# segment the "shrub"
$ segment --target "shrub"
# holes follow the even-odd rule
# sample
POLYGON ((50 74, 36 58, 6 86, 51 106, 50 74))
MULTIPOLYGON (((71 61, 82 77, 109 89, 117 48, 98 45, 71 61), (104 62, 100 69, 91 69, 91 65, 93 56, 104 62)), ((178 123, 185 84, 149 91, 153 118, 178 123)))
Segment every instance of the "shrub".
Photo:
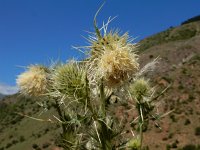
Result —
POLYGON ((43 149, 44 147, 44 149, 49 147, 51 144, 47 142, 43 144, 42 147, 43 149))
POLYGON ((33 149, 37 149, 39 146, 38 145, 34 143, 32 146, 33 149))
POLYGON ((184 125, 189 125, 191 122, 189 119, 186 119, 184 125))
POLYGON ((199 148, 197 146, 190 144, 185 146, 181 149, 178 150, 199 150, 199 148))
POLYGON ((19 137, 20 142, 26 141, 25 140, 24 136, 20 136, 20 139, 19 137))
POLYGON ((200 136, 200 127, 197 127, 195 130, 195 134, 196 136, 200 136))
POLYGON ((171 149, 171 145, 167 144, 166 146, 166 150, 170 150, 171 149))
POLYGON ((12 143, 8 143, 5 148, 8 148, 12 146, 12 143))
POLYGON ((17 140, 13 140, 12 143, 13 145, 18 143, 19 141, 17 140))
POLYGON ((177 120, 174 114, 170 115, 170 117, 171 121, 172 119, 172 122, 177 122, 177 120))

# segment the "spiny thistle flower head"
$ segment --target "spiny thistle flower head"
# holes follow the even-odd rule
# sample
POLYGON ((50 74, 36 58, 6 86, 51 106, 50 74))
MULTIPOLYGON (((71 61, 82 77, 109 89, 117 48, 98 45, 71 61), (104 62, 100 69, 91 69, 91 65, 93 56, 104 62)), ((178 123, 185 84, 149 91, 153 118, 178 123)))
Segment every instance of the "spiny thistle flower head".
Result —
POLYGON ((127 144, 127 148, 130 150, 138 150, 140 147, 140 139, 138 138, 134 138, 130 140, 127 144))
POLYGON ((92 41, 90 58, 89 59, 89 68, 90 76, 95 80, 101 78, 103 78, 107 86, 112 88, 117 87, 130 79, 133 75, 138 70, 139 66, 138 62, 137 61, 137 56, 134 51, 135 47, 131 42, 127 33, 121 36, 120 36, 118 32, 110 32, 103 37, 94 41, 92 41))
POLYGON ((48 84, 48 72, 49 72, 48 68, 45 67, 40 65, 32 65, 28 67, 28 70, 23 73, 19 75, 16 81, 18 86, 19 86, 20 91, 23 95, 31 97, 37 97, 44 96, 45 93, 46 95, 48 84))
POLYGON ((53 90, 59 92, 57 93, 53 93, 52 97, 53 96, 56 97, 60 97, 65 96, 69 98, 76 99, 84 99, 85 95, 86 95, 85 91, 86 81, 86 72, 77 62, 71 61, 70 62, 66 64, 62 64, 56 67, 53 73, 52 78, 52 86, 53 90))
POLYGON ((139 78, 141 79, 136 79, 135 81, 130 87, 131 94, 139 101, 143 98, 145 97, 149 97, 151 93, 151 89, 148 81, 143 78, 139 78))

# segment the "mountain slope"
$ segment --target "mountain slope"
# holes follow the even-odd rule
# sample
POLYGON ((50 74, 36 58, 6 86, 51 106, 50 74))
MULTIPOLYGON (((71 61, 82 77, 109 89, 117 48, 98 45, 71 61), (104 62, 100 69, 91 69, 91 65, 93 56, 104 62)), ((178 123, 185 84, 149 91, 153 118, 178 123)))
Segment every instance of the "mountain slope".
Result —
POLYGON ((28 99, 20 96, 17 93, 16 95, 8 96, 3 99, 0 103, 0 150, 8 149, 11 150, 28 150, 33 148, 34 146, 37 150, 41 149, 38 147, 40 146, 44 148, 52 148, 52 145, 55 145, 54 140, 55 142, 56 133, 60 132, 56 130, 60 128, 51 123, 49 123, 48 119, 52 119, 53 114, 52 109, 49 109, 47 113, 43 108, 38 105, 35 100, 28 99), (23 116, 23 114, 25 114, 32 117, 38 118, 43 120, 44 121, 39 121, 23 116))
POLYGON ((166 111, 174 110, 174 112, 165 118, 160 122, 162 130, 156 129, 155 127, 151 127, 151 128, 145 137, 146 144, 153 149, 165 149, 170 147, 179 148, 189 144, 200 145, 199 135, 195 135, 196 130, 200 127, 200 110, 199 112, 200 104, 200 85, 199 87, 200 79, 199 77, 200 73, 200 36, 195 36, 187 40, 175 41, 153 46, 141 54, 141 61, 143 65, 147 62, 159 56, 160 60, 156 70, 149 76, 153 78, 153 82, 157 85, 162 89, 163 89, 170 85, 169 90, 165 92, 163 96, 159 99, 162 100, 160 105, 160 109, 166 111), (156 141, 151 139, 151 136, 156 137, 156 141))
MULTIPOLYGON (((145 65, 148 62, 158 57, 159 57, 159 62, 157 65, 155 70, 147 75, 152 81, 152 85, 158 85, 156 89, 159 92, 169 86, 171 87, 160 97, 159 112, 165 112, 173 110, 173 113, 170 114, 156 123, 160 124, 161 130, 152 121, 144 137, 144 146, 148 146, 150 150, 158 150, 181 149, 185 150, 188 148, 195 150, 195 146, 200 145, 200 110, 199 112, 200 104, 200 43, 200 20, 182 25, 178 27, 174 27, 142 40, 138 49, 140 54, 141 67, 145 65)), ((47 118, 53 120, 52 116, 56 114, 50 106, 48 111, 46 111, 36 103, 36 101, 24 98, 17 95, 5 97, 0 103, 0 150, 16 150, 23 149, 27 150, 32 149, 47 149, 51 150, 54 146, 56 137, 59 134, 60 128, 54 124, 48 123, 47 118), (37 118, 43 119, 43 121, 38 121, 16 114, 19 112, 37 118)))
POLYGON ((4 96, 4 95, 0 93, 0 101, 4 96))
POLYGON ((145 50, 157 45, 160 45, 172 42, 180 41, 184 40, 188 40, 193 37, 196 36, 200 35, 200 21, 196 21, 196 22, 187 23, 177 27, 171 27, 168 29, 164 31, 154 35, 146 38, 138 43, 140 44, 139 51, 145 51, 145 50))

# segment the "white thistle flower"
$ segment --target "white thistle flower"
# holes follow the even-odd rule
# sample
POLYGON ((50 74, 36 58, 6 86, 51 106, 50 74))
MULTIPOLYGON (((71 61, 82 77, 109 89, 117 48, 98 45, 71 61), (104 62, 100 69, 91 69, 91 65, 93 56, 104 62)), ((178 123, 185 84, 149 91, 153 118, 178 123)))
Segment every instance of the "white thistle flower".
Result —
POLYGON ((127 33, 121 36, 116 32, 111 32, 106 35, 100 39, 99 39, 92 41, 90 56, 88 63, 90 80, 98 82, 99 79, 103 79, 105 83, 108 87, 114 88, 124 84, 126 82, 130 80, 139 68, 139 65, 137 61, 138 60, 137 56, 134 51, 135 47, 131 42, 127 33))
POLYGON ((48 69, 46 67, 39 65, 33 65, 27 68, 29 69, 23 73, 19 75, 16 81, 21 93, 22 94, 26 96, 33 97, 37 97, 44 96, 44 93, 45 95, 47 90, 48 84, 48 69))

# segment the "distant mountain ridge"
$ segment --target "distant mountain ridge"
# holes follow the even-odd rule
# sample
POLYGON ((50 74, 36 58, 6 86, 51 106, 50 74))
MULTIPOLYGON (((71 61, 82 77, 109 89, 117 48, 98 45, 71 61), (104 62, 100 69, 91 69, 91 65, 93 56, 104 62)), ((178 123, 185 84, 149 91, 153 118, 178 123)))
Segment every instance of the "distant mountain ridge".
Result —
POLYGON ((200 21, 200 15, 193 17, 181 23, 181 25, 187 24, 193 22, 200 21))
POLYGON ((187 40, 195 36, 196 36, 200 35, 200 20, 197 19, 196 21, 189 22, 179 26, 175 27, 171 27, 168 29, 164 31, 158 33, 154 35, 148 37, 140 41, 139 44, 140 45, 138 51, 145 51, 145 50, 150 48, 156 45, 160 45, 166 43, 178 41, 185 40, 187 40))

